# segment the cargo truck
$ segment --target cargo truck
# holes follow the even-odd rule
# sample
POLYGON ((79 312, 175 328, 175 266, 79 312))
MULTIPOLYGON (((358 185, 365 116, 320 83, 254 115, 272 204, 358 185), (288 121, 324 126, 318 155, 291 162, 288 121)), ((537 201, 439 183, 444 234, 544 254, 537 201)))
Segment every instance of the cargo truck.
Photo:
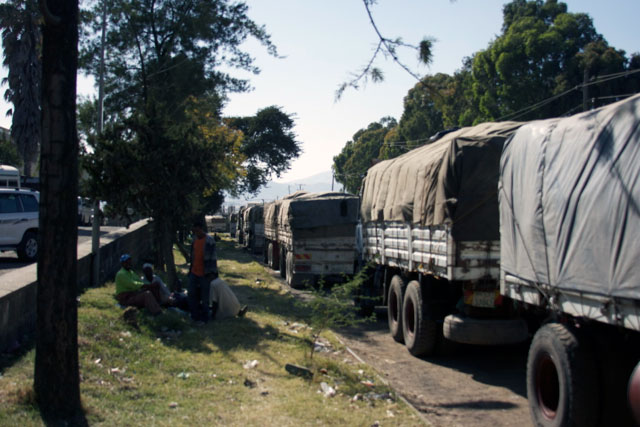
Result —
POLYGON ((429 355, 449 347, 450 342, 489 345, 521 342, 527 338, 527 324, 499 294, 499 258, 500 254, 497 186, 500 156, 504 142, 521 124, 517 122, 484 124, 460 129, 444 134, 437 140, 393 159, 381 162, 369 169, 362 185, 361 217, 363 258, 371 271, 370 280, 361 287, 365 298, 358 299, 363 311, 379 303, 386 305, 390 334, 414 355, 429 355))
POLYGON ((640 368, 634 369, 640 359, 640 171, 640 97, 636 96, 627 100, 567 118, 536 121, 520 127, 505 145, 501 160, 499 193, 501 296, 518 303, 523 314, 535 320, 536 331, 529 349, 527 368, 527 392, 533 421, 537 425, 633 425, 640 422, 640 368))
POLYGON ((243 232, 243 246, 248 249, 252 253, 262 253, 264 244, 264 220, 263 215, 264 209, 263 205, 250 205, 242 213, 243 218, 242 222, 243 232))
POLYGON ((372 167, 363 182, 361 215, 363 240, 362 250, 372 272, 362 294, 379 298, 387 306, 389 329, 415 355, 429 355, 451 342, 471 344, 509 344, 531 339, 527 365, 527 392, 533 423, 542 426, 636 425, 640 419, 640 246, 636 242, 640 229, 640 96, 568 118, 521 123, 490 123, 455 131, 428 145, 372 167))
POLYGON ((297 288, 315 284, 321 279, 328 283, 342 280, 349 276, 353 275, 356 258, 355 241, 355 232, 358 213, 358 197, 350 194, 329 192, 325 193, 309 193, 299 192, 271 204, 265 210, 266 261, 273 268, 279 268, 281 274, 290 286, 297 288))

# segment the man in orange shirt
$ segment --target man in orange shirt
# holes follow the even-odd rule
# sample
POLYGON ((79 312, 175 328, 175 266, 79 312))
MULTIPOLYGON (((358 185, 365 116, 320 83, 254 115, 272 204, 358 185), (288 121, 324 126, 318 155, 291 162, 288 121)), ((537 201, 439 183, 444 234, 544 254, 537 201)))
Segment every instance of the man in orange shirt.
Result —
POLYGON ((209 300, 210 282, 218 277, 217 261, 214 238, 206 234, 204 222, 200 220, 193 222, 192 230, 194 238, 191 248, 191 267, 188 277, 189 281, 188 288, 188 302, 192 320, 198 322, 207 322, 209 319, 209 300))

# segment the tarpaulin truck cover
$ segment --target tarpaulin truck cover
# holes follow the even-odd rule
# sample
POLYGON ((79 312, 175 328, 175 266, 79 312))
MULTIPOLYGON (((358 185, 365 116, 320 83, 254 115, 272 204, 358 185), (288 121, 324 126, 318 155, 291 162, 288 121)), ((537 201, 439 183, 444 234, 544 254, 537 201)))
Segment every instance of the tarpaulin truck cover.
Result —
POLYGON ((283 200, 280 206, 278 221, 280 227, 291 229, 308 229, 320 227, 329 227, 348 224, 355 225, 357 221, 358 197, 347 193, 327 192, 323 193, 306 193, 298 197, 283 200))
POLYGON ((381 162, 370 168, 364 180, 361 208, 362 222, 395 221, 410 223, 415 226, 450 225, 453 238, 458 240, 477 241, 499 240, 499 230, 497 190, 500 157, 504 142, 522 123, 516 122, 499 122, 467 127, 447 134, 435 142, 415 149, 399 157, 381 162))
POLYGON ((551 286, 555 288, 605 296, 638 299, 640 295, 640 176, 640 95, 624 101, 567 118, 536 121, 522 126, 505 145, 501 161, 501 173, 499 194, 501 242, 501 269, 506 273, 527 281, 551 286))

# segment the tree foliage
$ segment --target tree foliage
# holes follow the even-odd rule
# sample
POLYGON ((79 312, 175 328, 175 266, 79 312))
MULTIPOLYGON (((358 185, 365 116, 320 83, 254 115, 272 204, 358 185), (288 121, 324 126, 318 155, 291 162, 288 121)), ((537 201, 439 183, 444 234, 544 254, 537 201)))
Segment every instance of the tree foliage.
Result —
POLYGON ((224 0, 113 0, 106 3, 95 3, 85 13, 85 33, 82 54, 84 68, 95 75, 99 69, 100 34, 103 8, 107 7, 106 31, 105 92, 106 129, 103 135, 96 135, 90 124, 97 110, 91 101, 80 110, 80 125, 85 141, 95 148, 84 162, 93 177, 92 195, 108 202, 112 210, 125 216, 133 209, 139 214, 151 216, 156 224, 156 241, 161 257, 156 261, 169 269, 169 282, 176 280, 171 247, 177 230, 196 215, 202 215, 220 204, 222 189, 256 190, 273 173, 280 174, 300 151, 291 133, 292 119, 275 108, 264 109, 254 118, 245 118, 246 127, 231 128, 221 119, 221 111, 227 92, 248 90, 248 81, 233 77, 230 73, 234 68, 258 73, 252 57, 241 49, 242 43, 249 38, 257 39, 272 55, 277 53, 265 29, 248 18, 246 4, 224 0))
POLYGON ((367 128, 361 129, 353 135, 353 139, 349 141, 338 155, 334 157, 333 171, 335 176, 336 181, 344 185, 346 191, 354 194, 358 194, 361 182, 368 168, 372 166, 377 160, 381 160, 381 149, 385 143, 385 139, 389 133, 397 126, 396 120, 390 117, 386 117, 377 122, 369 124, 367 128))
POLYGON ((40 28, 42 20, 37 1, 33 0, 12 0, 0 5, 0 28, 2 29, 3 65, 8 68, 8 77, 2 81, 8 86, 4 94, 5 100, 13 105, 13 109, 9 110, 8 114, 12 116, 11 138, 16 145, 24 167, 24 175, 33 176, 38 159, 40 144, 40 103, 41 61, 42 37, 40 28))
POLYGON ((225 119, 225 123, 232 128, 242 131, 243 138, 240 150, 246 160, 244 166, 245 172, 231 191, 236 194, 245 192, 255 193, 271 179, 274 175, 278 177, 289 168, 292 160, 300 155, 300 148, 292 130, 294 123, 293 117, 285 113, 275 106, 272 106, 259 110, 255 116, 245 117, 233 117, 225 119))
POLYGON ((625 52, 610 46, 596 30, 590 17, 586 14, 568 12, 566 4, 555 0, 514 0, 503 7, 504 19, 501 34, 485 48, 464 59, 462 67, 452 75, 442 74, 424 76, 405 96, 403 113, 396 128, 387 130, 382 147, 373 146, 365 138, 360 140, 355 136, 334 159, 335 177, 352 191, 360 186, 358 180, 375 159, 392 158, 427 142, 441 130, 498 120, 529 120, 560 116, 603 105, 623 98, 640 90, 640 54, 633 54, 628 58, 625 52))

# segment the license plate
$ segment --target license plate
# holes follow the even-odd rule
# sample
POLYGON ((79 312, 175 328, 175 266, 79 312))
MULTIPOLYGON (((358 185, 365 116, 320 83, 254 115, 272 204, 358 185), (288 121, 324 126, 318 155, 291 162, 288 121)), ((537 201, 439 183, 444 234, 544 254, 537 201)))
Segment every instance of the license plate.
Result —
POLYGON ((478 307, 487 307, 491 308, 495 306, 495 292, 479 292, 475 291, 473 295, 473 301, 472 305, 478 307))

